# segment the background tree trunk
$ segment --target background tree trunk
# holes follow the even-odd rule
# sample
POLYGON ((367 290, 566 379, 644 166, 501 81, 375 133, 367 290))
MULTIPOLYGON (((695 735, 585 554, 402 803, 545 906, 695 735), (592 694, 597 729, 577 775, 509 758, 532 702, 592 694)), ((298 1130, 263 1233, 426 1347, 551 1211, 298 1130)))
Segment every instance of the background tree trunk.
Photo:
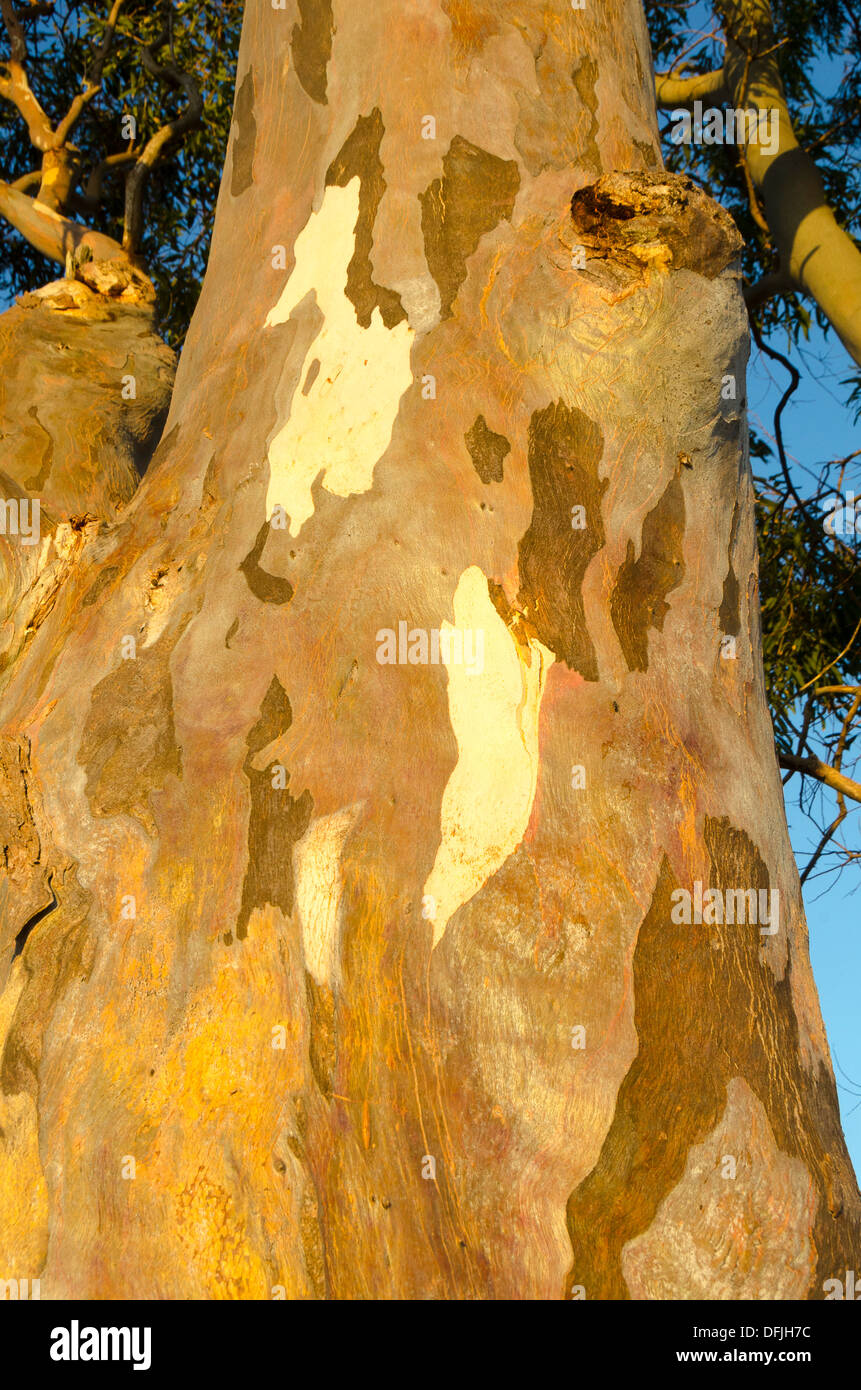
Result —
POLYGON ((821 1297, 823 1279, 844 1274, 858 1252, 859 1196, 841 1133, 762 681, 743 387, 747 337, 732 221, 687 181, 661 172, 646 29, 636 0, 573 8, 564 0, 424 0, 411 6, 250 0, 239 61, 236 113, 205 287, 183 354, 166 432, 143 484, 118 523, 81 557, 5 680, 0 812, 7 873, 0 895, 0 1270, 42 1280, 43 1297, 187 1297, 772 1298, 821 1297), (780 891, 780 927, 674 925, 671 893, 696 885, 780 891), (382 664, 385 630, 481 633, 481 663, 382 664))

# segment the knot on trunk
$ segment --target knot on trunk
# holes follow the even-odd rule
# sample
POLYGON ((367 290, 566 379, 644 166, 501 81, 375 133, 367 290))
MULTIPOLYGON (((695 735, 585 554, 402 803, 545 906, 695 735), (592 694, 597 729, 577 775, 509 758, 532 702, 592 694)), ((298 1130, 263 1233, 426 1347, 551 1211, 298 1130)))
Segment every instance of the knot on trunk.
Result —
POLYGON ((603 261, 626 280, 651 268, 666 271, 685 267, 712 280, 738 257, 744 243, 730 214, 704 193, 686 174, 635 172, 608 173, 575 193, 571 201, 571 214, 575 230, 586 252, 586 259, 603 261))

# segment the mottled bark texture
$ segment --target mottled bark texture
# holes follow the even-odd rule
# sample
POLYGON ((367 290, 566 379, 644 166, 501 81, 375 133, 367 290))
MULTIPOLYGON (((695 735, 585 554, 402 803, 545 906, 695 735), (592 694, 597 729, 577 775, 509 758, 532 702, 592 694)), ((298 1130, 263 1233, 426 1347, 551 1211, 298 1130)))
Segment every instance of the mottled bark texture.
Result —
POLYGON ((239 59, 237 113, 204 291, 187 340, 163 443, 121 522, 73 569, 5 684, 2 807, 6 852, 0 1008, 0 1273, 42 1279, 42 1297, 363 1298, 814 1298, 858 1258, 859 1197, 841 1133, 763 688, 744 393, 747 335, 731 220, 689 183, 661 172, 647 39, 639 3, 611 0, 574 11, 566 0, 420 0, 412 5, 250 1, 239 59), (780 890, 780 928, 674 924, 672 892, 711 888, 780 890), (377 659, 403 622, 414 662, 377 659), (465 659, 431 659, 439 632, 465 659))
POLYGON ((139 275, 133 279, 120 268, 92 262, 80 268, 103 292, 77 279, 63 279, 23 297, 0 317, 0 427, 2 447, 0 462, 0 624, 0 671, 7 671, 49 611, 69 569, 79 563, 82 552, 131 499, 157 443, 166 419, 174 375, 175 355, 152 330, 152 286, 139 275), (22 540, 18 507, 25 502, 28 522, 33 522, 32 503, 38 501, 39 513, 32 538, 22 540))

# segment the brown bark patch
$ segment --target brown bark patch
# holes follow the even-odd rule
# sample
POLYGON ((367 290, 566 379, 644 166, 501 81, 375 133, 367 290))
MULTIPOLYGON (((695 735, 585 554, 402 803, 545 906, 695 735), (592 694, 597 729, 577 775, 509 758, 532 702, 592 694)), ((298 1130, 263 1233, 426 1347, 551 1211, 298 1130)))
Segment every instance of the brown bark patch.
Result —
POLYGON ((237 91, 233 117, 237 129, 232 148, 231 194, 235 197, 243 193, 253 182, 253 164, 256 147, 257 129, 254 111, 255 94, 253 72, 249 67, 237 91))
POLYGON ((599 261, 622 282, 652 266, 663 270, 688 268, 712 280, 738 257, 744 244, 731 215, 705 194, 687 175, 645 172, 606 173, 594 183, 578 190, 570 200, 573 225, 589 261, 599 261))
POLYGON ((519 578, 518 607, 533 633, 562 661, 589 680, 599 679, 594 648, 586 627, 581 585, 588 563, 606 542, 600 504, 608 483, 597 473, 603 452, 603 436, 599 426, 583 412, 558 401, 531 415, 528 442, 528 461, 533 493, 533 513, 530 527, 519 542, 519 578), (581 529, 572 527, 572 508, 584 507, 586 526, 581 529))
POLYGON ((294 25, 291 41, 294 67, 298 78, 304 89, 311 98, 321 104, 327 104, 327 69, 331 57, 334 22, 331 0, 298 0, 300 17, 300 24, 294 25))
POLYGON ((443 177, 433 181, 420 199, 422 210, 422 227, 427 265, 440 290, 442 318, 450 317, 454 300, 467 275, 467 260, 476 250, 482 237, 504 219, 510 221, 520 184, 520 176, 517 161, 507 161, 491 154, 456 134, 443 160, 443 177))
POLYGON ((740 633, 740 592, 738 580, 733 567, 733 554, 738 526, 739 508, 735 502, 732 516, 731 531, 728 547, 728 570, 724 581, 722 601, 719 614, 720 633, 736 636, 740 633))
POLYGON ((98 576, 81 600, 81 608, 89 607, 96 603, 103 593, 109 589, 117 578, 123 573, 120 566, 107 566, 98 576))
POLYGON ((346 293, 356 309, 357 321, 361 327, 369 328, 374 308, 378 309, 386 327, 391 329, 407 317, 399 293, 374 283, 371 259, 374 226, 378 209, 386 187, 380 151, 384 128, 380 110, 375 107, 370 116, 359 118, 354 129, 326 173, 326 187, 334 185, 344 187, 356 176, 360 178, 359 213, 355 228, 355 251, 348 267, 346 293))
POLYGON ((102 817, 127 814, 139 821, 150 836, 156 833, 150 794, 162 787, 169 776, 182 777, 181 756, 175 737, 172 684, 169 666, 170 648, 159 643, 133 658, 126 659, 95 686, 76 761, 86 770, 86 793, 93 816, 102 817))
POLYGON ((579 97, 591 117, 591 124, 583 139, 582 146, 582 160, 584 164, 591 164, 598 172, 602 166, 596 137, 599 129, 598 112, 598 100, 595 88, 599 73, 598 64, 594 58, 586 56, 572 70, 571 79, 579 97))
POLYGON ((326 985, 318 984, 310 973, 306 971, 305 976, 310 1031, 309 1036, 309 1057, 313 1075, 323 1095, 328 1097, 332 1094, 336 1057, 335 1016, 335 1002, 333 990, 326 985))
POLYGON ((291 601, 294 592, 293 587, 287 579, 273 575, 262 569, 259 562, 270 531, 270 522, 264 522, 257 535, 254 545, 239 567, 245 578, 252 593, 262 602, 279 605, 291 601))
MULTIPOLYGON (((627 1299, 630 1295, 622 1275, 621 1252, 626 1243, 650 1226, 662 1201, 683 1177, 688 1152, 714 1129, 726 1107, 728 1080, 739 1075, 763 1104, 779 1150, 803 1161, 820 1193, 811 1237, 820 1259, 807 1296, 823 1297, 822 1280, 841 1270, 859 1235, 857 1192, 839 1124, 836 1091, 825 1065, 812 1074, 802 1067, 789 967, 781 980, 763 957, 758 925, 686 925, 672 922, 672 892, 679 886, 665 857, 648 912, 640 928, 633 963, 634 1000, 638 1053, 620 1088, 613 1120, 596 1166, 569 1198, 567 1215, 574 1256, 568 1284, 584 1286, 587 1299, 627 1299)), ((703 836, 710 856, 710 885, 719 889, 769 889, 769 873, 754 843, 728 820, 706 817, 703 836)), ((787 1228, 785 1239, 791 1244, 795 1233, 787 1228)))
MULTIPOLYGON (((252 912, 268 903, 278 907, 286 916, 292 911, 294 899, 293 846, 305 833, 311 820, 313 801, 309 790, 294 800, 288 789, 273 787, 274 760, 261 772, 252 767, 253 758, 270 743, 288 730, 292 723, 292 711, 289 698, 274 674, 262 704, 258 720, 246 737, 248 751, 242 768, 250 783, 251 806, 248 829, 248 859, 236 929, 237 940, 245 939, 252 912)), ((224 936, 225 944, 232 944, 232 935, 229 930, 224 936)), ((286 772, 285 779, 289 784, 290 774, 286 772)))
POLYGON ((506 437, 490 430, 483 415, 479 414, 470 430, 465 435, 465 441, 477 473, 484 484, 503 481, 503 468, 504 460, 512 447, 506 437))
POLYGON ((38 416, 38 406, 34 404, 29 407, 27 414, 34 420, 36 425, 45 438, 39 469, 32 477, 24 480, 24 487, 30 492, 40 492, 44 486, 50 473, 54 455, 54 441, 50 433, 40 422, 38 416))
POLYGON ((629 670, 647 671, 648 667, 648 628, 662 630, 665 617, 670 609, 665 597, 681 582, 685 569, 682 554, 685 520, 684 495, 677 475, 671 481, 656 505, 643 520, 640 556, 635 559, 634 541, 628 541, 626 558, 618 574, 610 605, 612 620, 629 670))

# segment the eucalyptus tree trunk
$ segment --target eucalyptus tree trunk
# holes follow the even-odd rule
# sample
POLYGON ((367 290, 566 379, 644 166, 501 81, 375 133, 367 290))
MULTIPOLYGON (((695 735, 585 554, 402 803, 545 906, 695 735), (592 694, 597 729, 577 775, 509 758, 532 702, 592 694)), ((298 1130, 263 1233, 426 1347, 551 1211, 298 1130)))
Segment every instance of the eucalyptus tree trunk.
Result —
POLYGON ((732 221, 688 181, 662 171, 646 28, 637 0, 377 3, 249 0, 240 55, 235 116, 206 282, 181 361, 166 432, 145 480, 119 520, 87 545, 4 679, 0 822, 6 854, 0 935, 0 1275, 41 1279, 45 1298, 815 1298, 857 1258, 860 1202, 840 1127, 763 686, 744 388, 747 335, 732 221))

